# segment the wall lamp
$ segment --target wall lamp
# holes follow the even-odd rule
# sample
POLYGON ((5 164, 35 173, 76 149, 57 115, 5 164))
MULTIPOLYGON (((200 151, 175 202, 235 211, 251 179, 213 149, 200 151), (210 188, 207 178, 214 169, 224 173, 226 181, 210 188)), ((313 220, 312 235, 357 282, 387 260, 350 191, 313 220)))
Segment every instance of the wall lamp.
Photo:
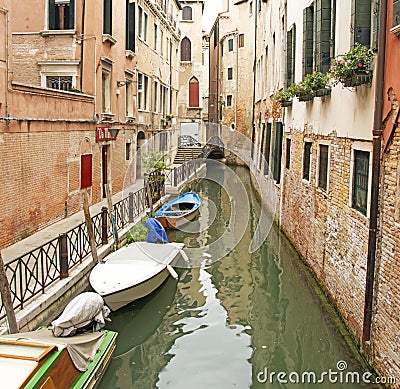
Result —
POLYGON ((113 127, 108 129, 109 132, 111 137, 113 138, 117 138, 118 134, 120 130, 119 128, 115 128, 113 127))
POLYGON ((121 87, 126 85, 126 82, 124 81, 117 81, 117 87, 121 87))

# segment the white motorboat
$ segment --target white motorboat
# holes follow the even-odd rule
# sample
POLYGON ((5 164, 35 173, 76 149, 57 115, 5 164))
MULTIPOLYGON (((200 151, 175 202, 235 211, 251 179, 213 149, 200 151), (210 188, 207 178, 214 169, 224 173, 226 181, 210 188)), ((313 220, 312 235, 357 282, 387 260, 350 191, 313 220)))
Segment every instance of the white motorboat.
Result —
POLYGON ((109 308, 114 311, 126 305, 135 300, 143 297, 149 294, 159 287, 170 274, 176 278, 178 277, 171 265, 175 263, 181 257, 188 259, 182 249, 185 244, 179 243, 170 243, 160 244, 144 242, 136 242, 120 249, 106 257, 104 263, 98 263, 91 272, 89 279, 91 285, 96 292, 101 295, 109 308))

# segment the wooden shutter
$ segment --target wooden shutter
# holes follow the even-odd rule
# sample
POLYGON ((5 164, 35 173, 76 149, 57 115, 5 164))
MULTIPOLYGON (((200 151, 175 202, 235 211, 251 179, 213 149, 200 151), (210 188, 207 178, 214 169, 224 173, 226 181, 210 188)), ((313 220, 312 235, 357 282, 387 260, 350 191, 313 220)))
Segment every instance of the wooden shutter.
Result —
POLYGON ((278 184, 280 183, 281 169, 282 148, 283 136, 283 126, 281 122, 278 122, 274 123, 274 128, 275 132, 273 149, 273 164, 272 168, 273 178, 276 182, 278 184))
POLYGON ((112 0, 103 0, 103 34, 107 34, 112 35, 112 0))
POLYGON ((87 188, 92 186, 92 154, 84 154, 86 155, 81 155, 81 189, 87 188))
POLYGON ((52 30, 56 29, 55 16, 55 0, 49 0, 49 29, 52 30))
POLYGON ((287 60, 287 71, 286 80, 288 86, 294 82, 295 62, 295 52, 296 32, 296 28, 294 24, 293 26, 287 33, 287 50, 286 54, 287 60))
POLYGON ((371 0, 352 0, 352 15, 353 39, 353 43, 357 42, 365 46, 370 47, 371 39, 371 0))
POLYGON ((132 3, 128 1, 130 0, 126 0, 126 50, 136 51, 135 50, 135 3, 132 3))
POLYGON ((329 70, 331 62, 330 53, 331 24, 331 0, 315 0, 315 27, 316 31, 315 36, 315 66, 318 71, 325 73, 329 70))
POLYGON ((188 6, 184 6, 182 10, 182 20, 186 20, 191 21, 192 19, 192 8, 188 6))
POLYGON ((313 72, 313 54, 314 46, 313 48, 314 40, 314 9, 311 5, 303 10, 303 75, 308 74, 313 72))
POLYGON ((194 77, 193 76, 189 82, 189 107, 199 107, 199 84, 198 80, 194 77))
POLYGON ((267 123, 267 127, 266 138, 264 154, 266 163, 264 167, 264 175, 269 175, 270 173, 270 157, 271 141, 272 125, 271 123, 267 123))

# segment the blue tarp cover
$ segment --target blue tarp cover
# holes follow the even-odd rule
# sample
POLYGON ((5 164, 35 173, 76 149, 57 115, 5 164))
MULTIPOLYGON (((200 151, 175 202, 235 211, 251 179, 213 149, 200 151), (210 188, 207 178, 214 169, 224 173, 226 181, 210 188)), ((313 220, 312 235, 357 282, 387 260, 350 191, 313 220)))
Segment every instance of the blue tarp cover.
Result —
POLYGON ((159 221, 153 218, 149 218, 146 222, 145 225, 148 229, 147 242, 152 243, 168 243, 168 239, 165 231, 163 227, 159 221))

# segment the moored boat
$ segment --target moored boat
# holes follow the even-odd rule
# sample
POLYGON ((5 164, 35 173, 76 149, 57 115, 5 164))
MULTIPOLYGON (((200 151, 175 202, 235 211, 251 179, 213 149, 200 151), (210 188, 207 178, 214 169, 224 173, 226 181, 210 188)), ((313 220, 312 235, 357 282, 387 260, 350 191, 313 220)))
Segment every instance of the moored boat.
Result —
POLYGON ((86 389, 92 388, 98 383, 107 367, 115 347, 117 334, 115 331, 104 330, 62 338, 53 336, 51 328, 43 328, 36 331, 0 336, 0 372, 2 379, 1 387, 9 389, 37 389, 41 388, 86 389))
POLYGON ((190 191, 183 194, 163 205, 157 212, 154 217, 159 221, 164 228, 174 229, 178 228, 182 226, 186 223, 194 219, 198 215, 200 204, 200 200, 199 195, 192 191, 190 191))
POLYGON ((91 272, 89 279, 91 286, 97 293, 101 295, 109 308, 114 311, 128 304, 133 301, 148 295, 160 286, 170 274, 176 278, 178 277, 171 265, 175 263, 180 257, 187 258, 182 249, 184 245, 181 243, 170 243, 160 244, 144 242, 135 242, 120 249, 106 257, 103 263, 98 263, 91 272))

